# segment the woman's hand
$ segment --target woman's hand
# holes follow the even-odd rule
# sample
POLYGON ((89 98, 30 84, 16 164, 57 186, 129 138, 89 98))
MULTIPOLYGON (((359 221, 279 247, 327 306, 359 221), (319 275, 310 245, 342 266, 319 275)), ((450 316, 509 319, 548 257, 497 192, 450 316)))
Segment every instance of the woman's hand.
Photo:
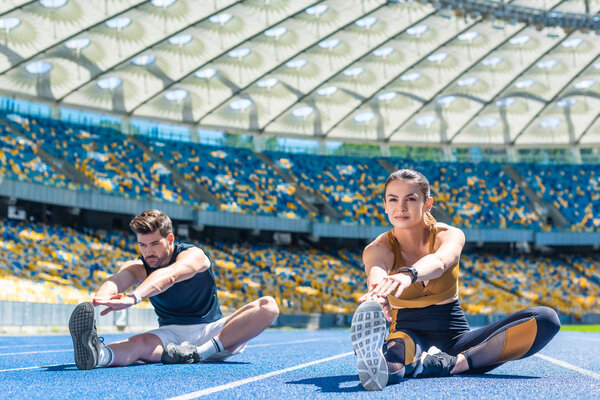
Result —
POLYGON ((385 317, 388 322, 392 322, 391 315, 391 308, 388 301, 387 297, 378 296, 374 290, 379 284, 373 284, 370 291, 358 299, 359 302, 374 301, 378 302, 382 307, 383 312, 385 317))
POLYGON ((384 278, 367 294, 373 296, 377 296, 385 298, 389 295, 393 295, 396 298, 400 296, 402 292, 412 284, 412 280, 410 276, 404 273, 398 273, 400 274, 389 275, 384 278))

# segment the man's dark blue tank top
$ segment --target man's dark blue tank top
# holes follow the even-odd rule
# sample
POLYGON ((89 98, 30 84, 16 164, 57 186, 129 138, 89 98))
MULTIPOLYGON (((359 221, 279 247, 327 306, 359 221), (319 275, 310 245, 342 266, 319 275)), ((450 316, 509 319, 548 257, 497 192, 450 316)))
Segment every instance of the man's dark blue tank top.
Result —
MULTIPOLYGON (((212 266, 205 271, 201 272, 186 280, 178 282, 163 292, 149 298, 158 316, 159 326, 168 325, 188 325, 214 322, 223 317, 219 306, 215 281, 212 266)), ((168 266, 174 263, 181 252, 195 246, 191 244, 175 242, 173 254, 168 266)), ((150 268, 141 255, 139 258, 143 261, 147 276, 159 268, 150 268)))

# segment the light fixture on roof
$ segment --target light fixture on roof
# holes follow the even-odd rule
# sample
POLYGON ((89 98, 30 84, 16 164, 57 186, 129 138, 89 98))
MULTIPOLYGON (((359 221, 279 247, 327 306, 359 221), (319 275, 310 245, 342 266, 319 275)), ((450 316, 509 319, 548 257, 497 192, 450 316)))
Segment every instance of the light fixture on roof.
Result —
POLYGON ((20 25, 21 21, 19 18, 13 17, 10 17, 6 18, 0 19, 0 29, 4 29, 7 33, 12 29, 20 25))
POLYGON ((538 68, 546 70, 551 69, 553 69, 557 64, 558 66, 558 61, 554 59, 547 59, 549 60, 544 60, 539 62, 536 64, 538 68))
POLYGON ((287 28, 283 27, 277 27, 266 30, 265 33, 264 31, 265 36, 274 38, 277 40, 287 32, 287 28))
POLYGON ((355 23, 358 26, 362 28, 369 29, 379 20, 376 17, 370 16, 369 17, 365 17, 357 20, 355 23))
POLYGON ((340 44, 340 40, 336 38, 330 38, 332 39, 327 39, 322 41, 318 43, 318 46, 324 49, 331 51, 337 46, 340 44))
POLYGON ((574 83, 573 85, 576 89, 581 90, 586 90, 593 86, 595 84, 595 80, 587 79, 589 80, 582 80, 574 83))
POLYGON ((151 4, 156 7, 159 7, 166 8, 170 6, 176 2, 176 0, 151 0, 151 4))
POLYGON ((187 90, 183 89, 176 89, 166 92, 164 96, 167 100, 173 102, 177 102, 182 100, 188 97, 189 94, 187 90))
POLYGON ((398 94, 394 91, 389 91, 380 94, 377 96, 377 100, 384 102, 388 102, 394 99, 397 95, 398 94))
POLYGON ((210 18, 209 16, 209 21, 214 24, 219 24, 221 27, 232 19, 232 14, 226 13, 224 13, 226 12, 214 15, 213 14, 210 18))
POLYGON ((568 98, 566 99, 562 99, 558 101, 557 101, 556 105, 559 107, 563 108, 567 108, 577 103, 577 100, 573 98, 568 98))
POLYGON ((443 107, 447 107, 451 104, 456 101, 456 96, 450 95, 436 99, 436 103, 439 105, 443 107))
POLYGON ((307 64, 307 61, 304 59, 294 59, 296 60, 292 60, 285 63, 286 67, 292 69, 299 69, 303 67, 307 64))
POLYGON ((354 121, 359 123, 363 123, 367 124, 375 118, 375 113, 374 113, 370 111, 365 111, 367 112, 362 112, 358 114, 356 114, 353 118, 354 121))
POLYGON ((192 35, 188 34, 183 34, 179 35, 173 36, 168 39, 169 43, 173 44, 174 45, 182 46, 188 43, 193 39, 192 35))
POLYGON ((583 43, 583 39, 579 38, 574 38, 565 41, 560 45, 565 48, 576 48, 583 43))
POLYGON ((203 68, 205 69, 197 70, 194 74, 195 76, 202 79, 209 79, 216 75, 217 71, 215 68, 203 68))
POLYGON ((417 37, 418 38, 428 30, 428 26, 426 25, 417 25, 419 26, 414 26, 407 29, 406 32, 408 35, 417 37))
POLYGON ((48 62, 44 61, 36 61, 28 63, 25 67, 26 71, 32 74, 36 75, 40 75, 44 74, 48 72, 52 69, 52 64, 48 62))
POLYGON ((378 57, 386 58, 390 55, 395 51, 395 48, 391 46, 387 46, 375 50, 371 53, 375 56, 378 57))
POLYGON ((122 84, 122 80, 120 78, 116 77, 108 77, 100 79, 97 82, 97 86, 102 89, 105 90, 113 90, 120 86, 122 84))
POLYGON ((485 59, 482 62, 483 65, 489 67, 494 68, 500 64, 503 60, 502 57, 497 56, 493 56, 485 59))
POLYGON ((227 53, 229 57, 238 59, 239 60, 249 55, 251 51, 250 50, 249 48, 239 48, 230 51, 227 53))
POLYGON ((314 111, 314 108, 310 106, 305 106, 297 108, 291 112, 294 117, 304 119, 311 115, 314 111))
POLYGON ((535 86, 536 81, 532 79, 525 79, 515 83, 515 86, 520 89, 526 89, 531 88, 534 84, 535 86))
POLYGON ((317 90, 316 94, 320 96, 324 96, 328 97, 334 94, 339 89, 335 86, 327 86, 317 90))
POLYGON ((408 72, 410 73, 406 73, 401 76, 400 79, 405 82, 413 82, 421 78, 421 74, 418 72, 408 72))
POLYGON ((63 6, 67 3, 67 0, 40 0, 40 4, 46 8, 50 8, 54 9, 55 8, 59 8, 63 6))
POLYGON ((252 101, 248 99, 242 98, 241 99, 237 99, 230 102, 229 105, 230 108, 235 111, 243 111, 252 105, 252 101))
POLYGON ((448 56, 447 53, 443 52, 439 53, 438 53, 428 56, 427 59, 428 61, 434 63, 438 63, 438 64, 447 59, 448 56))
POLYGON ((600 70, 600 62, 597 62, 593 64, 593 68, 597 70, 600 70))
POLYGON ((469 31, 458 36, 458 40, 463 41, 471 42, 480 35, 479 34, 479 33, 475 31, 469 31))
POLYGON ((538 125, 544 129, 551 129, 555 128, 562 123, 560 118, 553 117, 552 117, 542 120, 538 125))
POLYGON ((529 35, 520 35, 515 37, 514 37, 509 40, 509 43, 515 45, 522 46, 526 44, 531 39, 529 35))
POLYGON ((150 54, 145 54, 147 55, 141 55, 137 56, 132 59, 132 63, 139 66, 146 66, 151 64, 155 61, 156 57, 154 55, 150 54))
POLYGON ((114 29, 120 30, 130 25, 132 21, 130 18, 126 17, 117 17, 107 20, 105 23, 109 28, 114 29))
POLYGON ((261 88, 265 88, 268 90, 273 87, 278 83, 278 79, 274 78, 266 78, 257 82, 257 86, 261 88))
POLYGON ((328 10, 328 6, 326 5, 317 5, 315 6, 309 7, 304 11, 308 14, 317 17, 317 18, 328 10))
POLYGON ((481 118, 481 119, 477 121, 477 126, 484 129, 493 127, 494 126, 498 124, 498 119, 494 117, 487 117, 485 118, 481 118))
POLYGON ((353 68, 349 68, 343 71, 343 73, 345 76, 355 78, 362 74, 364 72, 364 68, 362 67, 351 67, 353 68))
POLYGON ((415 121, 415 123, 419 126, 428 128, 432 126, 433 124, 437 119, 438 118, 434 115, 426 115, 418 117, 415 121))
POLYGON ((86 47, 91 43, 90 39, 84 38, 74 38, 76 39, 67 40, 69 41, 65 42, 65 47, 69 48, 71 50, 80 50, 86 47))
POLYGON ((457 81, 458 86, 465 87, 469 87, 473 86, 478 82, 478 78, 474 77, 466 77, 468 78, 464 78, 457 81))
POLYGON ((495 104, 499 107, 508 107, 514 104, 515 103, 515 99, 512 97, 506 97, 508 98, 501 99, 496 101, 495 104))

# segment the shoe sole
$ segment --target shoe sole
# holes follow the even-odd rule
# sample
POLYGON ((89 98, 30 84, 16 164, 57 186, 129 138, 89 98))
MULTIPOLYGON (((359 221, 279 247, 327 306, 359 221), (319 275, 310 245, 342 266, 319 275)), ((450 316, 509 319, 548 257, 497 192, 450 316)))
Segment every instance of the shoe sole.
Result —
POLYGON ((93 338, 95 337, 95 323, 94 308, 92 304, 88 302, 79 304, 72 313, 69 322, 69 330, 73 341, 75 362, 78 369, 88 370, 94 368, 97 364, 98 356, 93 338))
POLYGON ((357 357, 357 367, 360 381, 364 388, 370 391, 381 390, 387 385, 388 379, 388 370, 387 363, 383 354, 382 349, 387 331, 386 322, 381 306, 376 302, 368 302, 360 304, 353 316, 351 327, 351 337, 354 350, 357 357))

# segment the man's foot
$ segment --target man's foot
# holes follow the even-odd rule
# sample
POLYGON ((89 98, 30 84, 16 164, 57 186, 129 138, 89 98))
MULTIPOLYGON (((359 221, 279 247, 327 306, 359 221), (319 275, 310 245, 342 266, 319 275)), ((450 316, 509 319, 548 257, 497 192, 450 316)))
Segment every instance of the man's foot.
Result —
POLYGON ((351 327, 351 337, 355 353, 357 357, 357 365, 360 382, 366 390, 381 390, 387 385, 388 379, 388 370, 387 363, 383 354, 382 349, 386 334, 386 322, 382 308, 380 304, 376 302, 365 302, 358 307, 353 317, 351 327))
POLYGON ((441 351, 434 346, 421 356, 421 365, 419 365, 413 376, 418 377, 441 377, 450 376, 450 373, 456 364, 457 358, 441 351))
POLYGON ((165 347, 161 357, 161 363, 166 364, 198 363, 203 361, 198 352, 197 347, 189 343, 183 343, 178 345, 174 343, 168 343, 165 347))
POLYGON ((69 329, 73 342, 75 363, 78 369, 88 370, 93 368, 97 365, 101 348, 101 342, 97 335, 93 304, 86 302, 78 305, 71 315, 69 322, 69 329))

